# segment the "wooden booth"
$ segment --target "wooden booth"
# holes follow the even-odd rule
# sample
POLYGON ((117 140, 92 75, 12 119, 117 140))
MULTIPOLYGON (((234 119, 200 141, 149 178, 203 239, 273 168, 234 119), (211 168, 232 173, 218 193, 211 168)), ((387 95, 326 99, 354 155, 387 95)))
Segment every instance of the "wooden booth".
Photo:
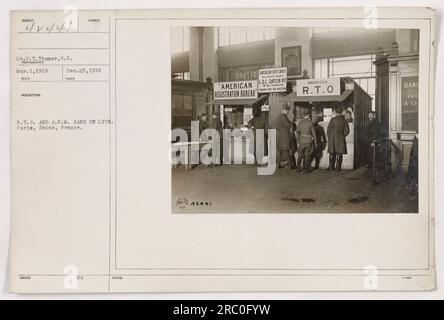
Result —
MULTIPOLYGON (((290 103, 293 105, 294 117, 297 121, 302 118, 300 109, 309 107, 312 112, 312 120, 317 121, 327 135, 327 128, 330 120, 335 114, 335 110, 337 106, 342 107, 344 115, 348 111, 351 116, 349 123, 350 133, 346 138, 347 148, 347 153, 343 159, 343 169, 355 169, 367 163, 368 151, 366 140, 366 129, 369 122, 368 114, 372 109, 372 99, 351 77, 345 77, 341 78, 309 79, 297 80, 293 92, 281 98, 282 102, 290 103)), ((327 147, 325 147, 320 163, 320 168, 328 168, 329 165, 327 147)))
POLYGON ((247 135, 242 134, 245 131, 249 129, 249 122, 253 117, 257 110, 261 110, 261 117, 268 123, 269 119, 268 96, 267 94, 257 95, 257 98, 245 99, 219 99, 210 101, 208 104, 212 109, 212 114, 216 113, 222 121, 224 129, 228 129, 233 130, 238 129, 241 134, 240 135, 232 137, 230 144, 231 153, 235 155, 234 150, 237 141, 242 145, 242 152, 241 157, 236 157, 232 158, 232 163, 238 164, 247 162, 247 158, 250 157, 249 161, 254 161, 253 154, 253 149, 248 147, 250 142, 247 135))
POLYGON ((178 79, 172 79, 171 82, 172 89, 171 104, 171 128, 181 128, 190 132, 191 128, 191 121, 198 120, 199 116, 204 113, 208 113, 207 104, 211 96, 211 84, 202 82, 178 79))

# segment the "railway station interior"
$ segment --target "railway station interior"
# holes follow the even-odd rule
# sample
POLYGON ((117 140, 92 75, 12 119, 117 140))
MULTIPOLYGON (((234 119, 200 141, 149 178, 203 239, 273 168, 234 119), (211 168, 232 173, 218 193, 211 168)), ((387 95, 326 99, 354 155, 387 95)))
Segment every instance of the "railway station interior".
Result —
POLYGON ((348 117, 350 132, 346 137, 347 151, 342 160, 342 171, 329 171, 329 155, 326 147, 319 155, 318 166, 314 158, 309 174, 302 174, 290 168, 290 161, 271 175, 257 175, 257 164, 246 161, 252 152, 246 145, 240 159, 233 159, 233 163, 214 166, 199 164, 193 166, 179 165, 172 167, 172 208, 175 213, 207 212, 212 213, 321 213, 325 212, 340 213, 356 212, 365 213, 414 213, 418 211, 418 181, 417 177, 419 33, 417 29, 388 29, 245 27, 172 27, 171 35, 171 128, 190 130, 192 121, 199 121, 203 117, 220 119, 224 129, 246 130, 254 116, 259 114, 270 129, 275 128, 283 109, 288 108, 288 120, 298 122, 307 110, 325 133, 338 105, 348 117), (278 92, 260 92, 248 99, 215 99, 215 91, 218 83, 258 80, 260 70, 286 67, 286 90, 278 92), (319 96, 301 96, 296 89, 301 80, 337 81, 339 93, 319 96), (379 124, 380 139, 370 153, 365 138, 371 110, 379 124), (203 208, 177 206, 178 199, 212 204, 203 208), (372 157, 372 166, 368 164, 368 157, 372 157))

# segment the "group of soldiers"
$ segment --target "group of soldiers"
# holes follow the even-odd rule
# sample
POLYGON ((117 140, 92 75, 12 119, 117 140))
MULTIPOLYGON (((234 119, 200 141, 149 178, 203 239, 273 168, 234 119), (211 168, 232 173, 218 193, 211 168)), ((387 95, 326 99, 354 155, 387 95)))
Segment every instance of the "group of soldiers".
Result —
POLYGON ((276 122, 276 128, 278 132, 278 167, 283 169, 282 160, 285 155, 290 165, 291 169, 295 169, 299 172, 308 173, 312 171, 311 164, 315 158, 315 169, 319 168, 319 164, 323 151, 328 144, 329 160, 329 170, 341 170, 343 155, 347 153, 345 138, 349 133, 349 128, 348 123, 342 113, 342 109, 337 108, 335 117, 331 119, 327 131, 328 140, 323 128, 318 123, 318 118, 310 119, 311 111, 307 108, 302 109, 302 120, 291 122, 287 116, 290 110, 290 106, 285 106, 278 118, 276 122), (296 151, 298 155, 297 160, 294 157, 296 151))
MULTIPOLYGON (((288 115, 291 108, 287 105, 283 109, 281 113, 276 120, 277 140, 278 169, 286 166, 282 164, 283 160, 287 160, 291 168, 296 170, 301 173, 310 173, 313 169, 310 164, 315 160, 315 165, 314 169, 318 169, 324 151, 326 147, 329 154, 329 165, 328 169, 331 171, 341 171, 343 160, 343 155, 347 153, 346 137, 350 132, 349 123, 353 121, 352 116, 350 111, 344 111, 341 106, 335 107, 335 115, 329 122, 326 135, 324 128, 319 123, 319 117, 313 116, 309 108, 302 109, 302 118, 293 122, 289 120, 288 115), (294 157, 297 151, 297 159, 294 157)), ((206 114, 201 114, 199 126, 201 132, 209 128, 214 129, 219 133, 220 139, 220 161, 217 165, 223 164, 223 147, 222 138, 223 124, 218 116, 214 113, 209 120, 206 114)), ((369 112, 369 125, 367 129, 367 141, 369 153, 368 162, 370 168, 372 165, 372 145, 379 135, 379 125, 374 112, 369 112)), ((259 110, 256 110, 253 117, 248 123, 248 127, 254 131, 254 137, 257 129, 263 129, 265 134, 265 141, 267 141, 268 123, 259 110)), ((265 144, 264 156, 268 154, 268 143, 265 144)))
MULTIPOLYGON (((326 147, 329 154, 329 164, 328 169, 331 171, 341 171, 343 160, 343 155, 347 153, 347 149, 346 138, 350 132, 349 123, 353 121, 350 110, 344 111, 340 105, 335 108, 335 115, 329 122, 326 135, 324 128, 318 124, 319 118, 316 116, 311 119, 311 113, 308 108, 302 109, 302 120, 291 122, 287 116, 290 110, 290 106, 285 106, 283 109, 276 122, 276 128, 278 132, 278 167, 283 168, 282 162, 284 155, 290 165, 291 169, 295 169, 299 172, 308 173, 312 171, 311 163, 315 160, 315 169, 319 168, 320 160, 326 147), (298 155, 296 161, 295 156, 296 151, 298 155)), ((369 123, 366 140, 369 156, 367 161, 370 168, 372 165, 372 150, 373 144, 378 138, 380 133, 379 125, 374 112, 369 112, 369 123)))

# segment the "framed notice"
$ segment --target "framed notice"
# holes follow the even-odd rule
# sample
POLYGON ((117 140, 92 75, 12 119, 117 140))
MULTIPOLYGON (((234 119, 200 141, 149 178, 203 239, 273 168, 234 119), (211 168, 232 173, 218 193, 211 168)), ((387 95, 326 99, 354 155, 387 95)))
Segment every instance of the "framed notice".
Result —
POLYGON ((302 75, 302 47, 300 44, 299 46, 285 47, 281 49, 282 67, 287 67, 287 76, 289 77, 302 75))
POLYGON ((409 131, 417 131, 418 129, 418 76, 408 76, 401 78, 401 107, 402 113, 401 120, 402 130, 409 131))

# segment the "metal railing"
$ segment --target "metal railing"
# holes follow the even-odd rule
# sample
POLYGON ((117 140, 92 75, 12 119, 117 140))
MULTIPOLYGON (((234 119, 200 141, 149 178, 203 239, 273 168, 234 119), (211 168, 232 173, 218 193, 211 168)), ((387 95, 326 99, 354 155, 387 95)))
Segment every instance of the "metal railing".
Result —
POLYGON ((372 171, 373 183, 378 184, 383 182, 398 174, 401 170, 401 158, 400 151, 398 147, 392 140, 388 138, 373 140, 372 151, 372 171), (393 167, 395 164, 395 170, 393 167))

